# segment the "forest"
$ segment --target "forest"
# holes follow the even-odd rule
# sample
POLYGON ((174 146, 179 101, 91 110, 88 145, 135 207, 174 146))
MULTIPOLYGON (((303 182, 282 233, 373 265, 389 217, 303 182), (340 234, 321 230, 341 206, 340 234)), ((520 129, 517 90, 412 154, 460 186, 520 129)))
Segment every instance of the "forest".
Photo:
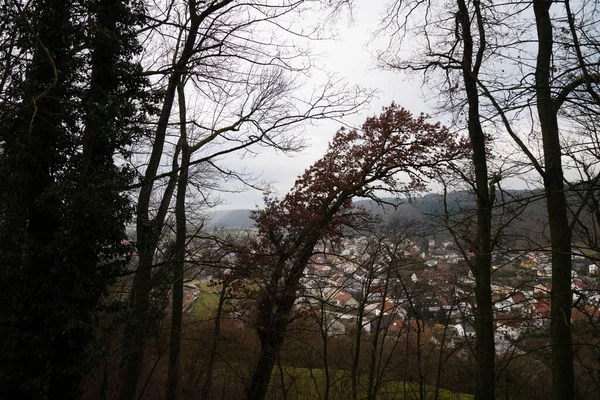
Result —
POLYGON ((468 399, 597 399, 600 395, 600 51, 600 3, 593 0, 572 1, 386 0, 368 43, 372 65, 396 78, 417 81, 431 112, 425 115, 403 96, 383 100, 387 105, 374 114, 366 111, 379 94, 359 82, 346 81, 320 64, 315 45, 335 40, 339 28, 348 25, 366 5, 359 0, 0 0, 0 399, 222 399, 417 400, 468 399), (292 157, 310 149, 308 131, 331 139, 285 194, 280 194, 256 172, 239 164, 274 153, 292 157), (263 192, 264 204, 249 212, 253 225, 244 229, 213 225, 210 220, 225 193, 263 192))

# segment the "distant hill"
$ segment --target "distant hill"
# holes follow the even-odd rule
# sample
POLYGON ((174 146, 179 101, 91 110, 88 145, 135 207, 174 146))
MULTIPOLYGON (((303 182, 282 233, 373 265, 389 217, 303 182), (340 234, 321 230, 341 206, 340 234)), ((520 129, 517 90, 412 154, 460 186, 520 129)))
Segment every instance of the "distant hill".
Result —
MULTIPOLYGON (((513 248, 519 248, 544 247, 549 245, 549 235, 547 223, 545 198, 543 193, 524 190, 511 190, 503 193, 503 200, 498 193, 495 201, 496 206, 493 210, 494 218, 493 229, 503 226, 502 234, 498 236, 499 244, 513 248), (510 225, 504 225, 510 220, 510 225)), ((355 202, 378 216, 385 222, 389 221, 393 218, 398 217, 418 227, 421 235, 433 237, 438 241, 452 239, 450 232, 440 227, 441 217, 444 215, 444 197, 440 194, 428 194, 423 196, 402 200, 387 199, 383 200, 394 205, 381 206, 370 200, 355 202)), ((458 216, 455 220, 462 221, 455 227, 460 237, 469 237, 473 240, 476 230, 476 220, 475 216, 476 200, 475 196, 472 192, 458 191, 446 194, 446 206, 448 213, 452 216, 458 216)), ((493 230, 492 235, 497 235, 493 230)))
MULTIPOLYGON (((369 211, 379 216, 385 221, 389 220, 394 216, 400 215, 408 220, 419 220, 429 214, 436 214, 442 212, 442 205, 441 196, 437 194, 429 194, 424 196, 415 198, 409 202, 408 200, 384 199, 389 204, 382 206, 370 200, 360 200, 355 202, 356 205, 364 207, 369 211)), ((250 219, 250 210, 244 209, 236 209, 232 210, 222 210, 209 213, 210 221, 206 224, 210 228, 222 228, 230 230, 246 229, 254 226, 254 221, 250 219)), ((467 207, 467 203, 475 205, 468 194, 456 192, 450 195, 448 202, 453 205, 449 206, 458 212, 458 203, 462 208, 467 207)))
MULTIPOLYGON (((371 200, 359 200, 354 203, 364 208, 381 218, 384 223, 398 217, 408 222, 420 224, 421 235, 435 236, 437 240, 445 240, 450 239, 449 233, 430 223, 438 216, 443 215, 443 197, 439 194, 428 194, 423 196, 400 200, 388 198, 383 199, 386 204, 378 204, 371 200)), ((505 232, 509 243, 518 247, 526 243, 516 243, 525 240, 533 240, 539 245, 547 245, 548 238, 545 224, 546 220, 546 207, 544 198, 537 197, 537 201, 531 201, 527 207, 513 210, 512 214, 520 214, 512 221, 510 231, 505 232)), ((209 214, 211 219, 207 224, 208 229, 242 230, 254 227, 254 221, 250 219, 250 210, 238 209, 216 211, 209 214)), ((475 205, 475 198, 473 194, 465 191, 449 193, 446 198, 447 208, 450 214, 459 214, 465 211, 473 212, 475 205)), ((511 200, 528 198, 535 198, 535 193, 528 191, 511 191, 506 194, 505 200, 515 207, 517 202, 510 203, 511 200)), ((475 232, 474 219, 464 229, 475 232)), ((499 208, 494 211, 498 215, 503 212, 507 215, 507 211, 499 208)))
POLYGON ((250 210, 240 209, 236 209, 232 210, 222 210, 209 213, 209 220, 207 223, 207 228, 212 229, 241 230, 251 228, 255 225, 254 221, 250 219, 250 210))

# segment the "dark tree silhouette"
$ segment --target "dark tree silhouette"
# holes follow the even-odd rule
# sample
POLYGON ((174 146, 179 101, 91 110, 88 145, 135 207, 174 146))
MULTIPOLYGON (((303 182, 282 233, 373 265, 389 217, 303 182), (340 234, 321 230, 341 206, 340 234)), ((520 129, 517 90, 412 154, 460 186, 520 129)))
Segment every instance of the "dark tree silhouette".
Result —
POLYGON ((146 103, 145 78, 140 76, 141 67, 133 60, 139 52, 136 29, 142 21, 138 1, 94 0, 72 2, 45 0, 32 2, 2 1, 1 7, 8 19, 1 35, 3 77, 0 92, 0 249, 2 308, 0 331, 3 343, 0 358, 0 398, 80 398, 80 381, 93 364, 88 347, 94 334, 94 314, 115 274, 123 268, 130 250, 126 244, 125 223, 132 217, 130 199, 123 193, 132 175, 130 171, 115 164, 115 155, 127 155, 131 142, 140 134, 144 119, 140 104, 146 103))

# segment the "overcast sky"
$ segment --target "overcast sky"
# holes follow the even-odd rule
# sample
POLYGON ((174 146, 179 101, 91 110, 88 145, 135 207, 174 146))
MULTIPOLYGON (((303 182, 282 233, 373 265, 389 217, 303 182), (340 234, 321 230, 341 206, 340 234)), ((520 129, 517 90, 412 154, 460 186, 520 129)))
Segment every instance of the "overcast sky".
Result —
MULTIPOLYGON (((383 106, 387 106, 393 101, 417 114, 431 110, 425 104, 421 91, 420 81, 416 76, 408 77, 401 74, 378 69, 373 54, 375 49, 384 45, 383 43, 369 43, 373 33, 378 28, 383 2, 356 2, 352 22, 343 19, 337 23, 337 40, 317 42, 313 44, 316 53, 321 55, 320 62, 330 71, 335 73, 350 84, 359 84, 377 91, 376 97, 371 101, 366 109, 347 119, 350 123, 358 126, 368 117, 378 114, 383 106)), ((281 197, 292 187, 296 178, 325 152, 327 144, 341 125, 338 121, 321 122, 315 127, 309 127, 305 132, 305 137, 310 146, 301 153, 291 157, 269 150, 261 149, 257 156, 241 158, 236 155, 225 160, 228 168, 240 170, 244 167, 249 171, 260 175, 264 181, 274 182, 272 186, 281 197)), ((225 201, 216 210, 262 207, 262 193, 252 190, 241 193, 223 193, 219 196, 225 201)))

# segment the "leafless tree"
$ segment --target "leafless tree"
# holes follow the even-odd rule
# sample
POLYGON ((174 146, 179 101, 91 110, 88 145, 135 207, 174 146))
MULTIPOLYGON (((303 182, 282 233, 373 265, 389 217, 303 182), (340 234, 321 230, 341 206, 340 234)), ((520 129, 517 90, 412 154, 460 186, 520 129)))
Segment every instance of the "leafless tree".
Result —
MULTIPOLYGON (((573 397, 572 349, 569 337, 569 318, 571 306, 570 281, 571 232, 567 212, 562 159, 561 132, 565 134, 564 123, 575 114, 585 118, 593 118, 597 104, 597 61, 591 55, 596 47, 597 27, 593 2, 580 2, 574 10, 569 1, 554 7, 550 1, 494 4, 477 1, 458 1, 449 8, 439 2, 394 2, 387 19, 395 37, 403 37, 411 27, 418 26, 423 35, 424 52, 413 61, 386 59, 388 66, 423 71, 429 79, 433 70, 443 70, 439 76, 446 85, 446 93, 457 100, 448 104, 458 106, 456 116, 460 119, 463 104, 468 105, 469 131, 473 129, 473 117, 506 132, 531 168, 542 177, 545 191, 553 256, 552 321, 554 380, 553 398, 569 398, 573 397), (414 25, 415 18, 421 18, 424 24, 414 25), (522 133, 528 129, 534 134, 528 137, 522 133), (477 101, 480 106, 478 113, 474 107, 477 101), (462 83, 457 79, 462 72, 462 83), (552 14, 549 8, 557 8, 552 14)), ((496 184, 495 177, 481 174, 477 188, 479 201, 486 191, 482 183, 496 184)), ((492 359, 487 357, 490 362, 483 371, 489 384, 493 384, 492 359)), ((484 397, 493 398, 493 389, 488 389, 484 397)), ((490 204, 480 203, 479 208, 489 209, 490 204)), ((485 337, 491 338, 494 332, 487 329, 485 337)), ((478 241, 490 237, 480 232, 478 241)), ((478 360, 485 356, 479 349, 478 360)), ((494 346, 487 346, 490 354, 494 346)), ((489 274, 478 274, 478 279, 489 274)))

